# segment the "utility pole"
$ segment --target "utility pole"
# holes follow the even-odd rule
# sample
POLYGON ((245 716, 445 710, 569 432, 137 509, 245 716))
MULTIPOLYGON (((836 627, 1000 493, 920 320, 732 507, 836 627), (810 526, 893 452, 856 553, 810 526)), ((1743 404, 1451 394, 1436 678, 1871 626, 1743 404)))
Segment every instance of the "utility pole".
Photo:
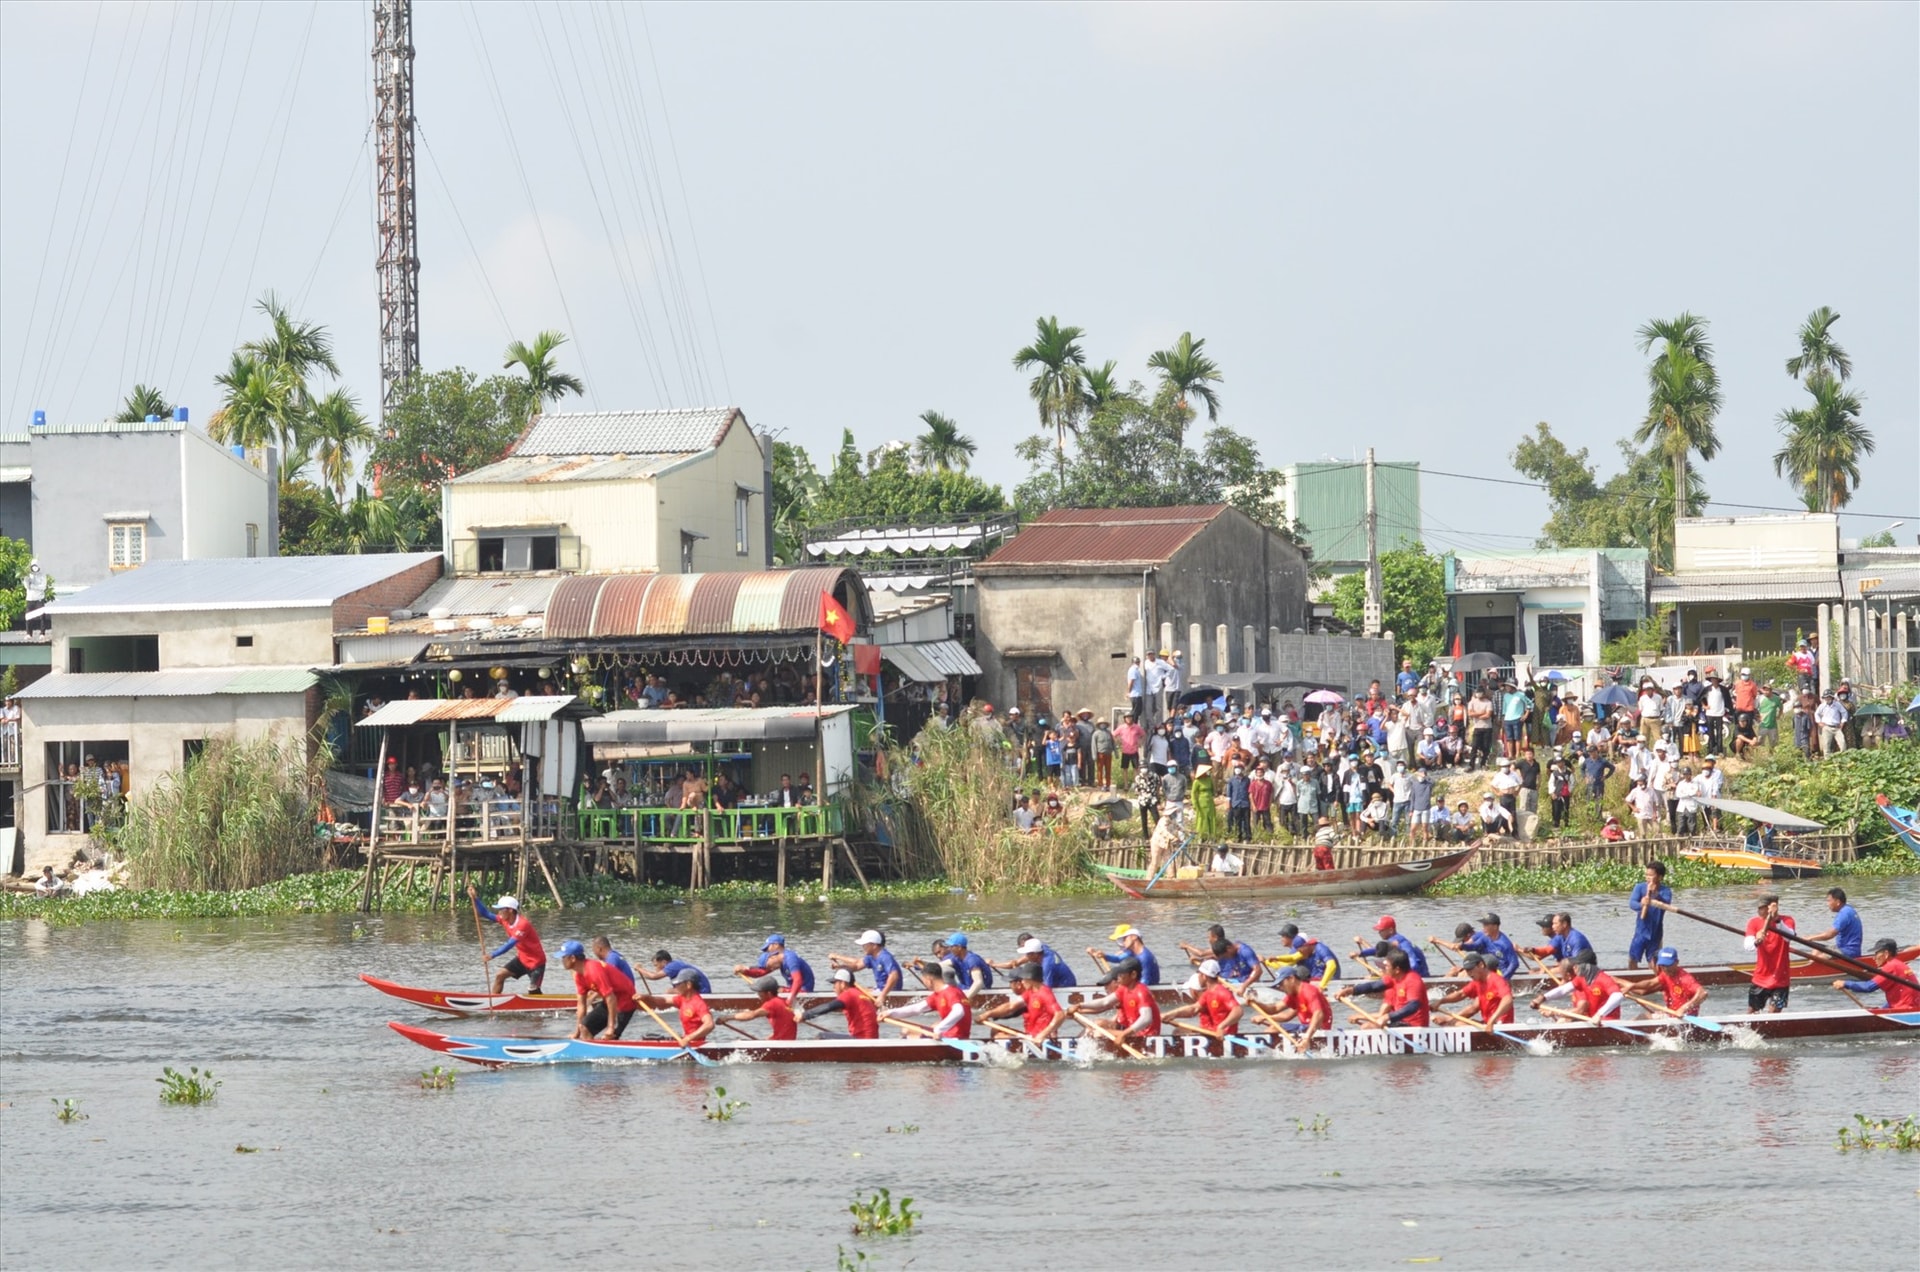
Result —
POLYGON ((381 362, 381 400, 383 417, 402 384, 419 366, 418 289, 419 262, 416 235, 416 201, 411 0, 373 0, 373 51, 377 150, 376 185, 381 362))
POLYGON ((1375 482, 1375 451, 1370 446, 1366 452, 1365 467, 1366 527, 1367 556, 1365 597, 1363 615, 1363 636, 1376 637, 1381 636, 1383 625, 1382 578, 1378 547, 1378 533, 1375 482))

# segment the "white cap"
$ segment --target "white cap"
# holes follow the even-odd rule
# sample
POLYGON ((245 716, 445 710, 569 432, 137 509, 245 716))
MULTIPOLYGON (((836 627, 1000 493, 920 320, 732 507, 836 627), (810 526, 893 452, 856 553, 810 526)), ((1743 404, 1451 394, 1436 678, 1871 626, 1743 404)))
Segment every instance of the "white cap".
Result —
POLYGON ((1180 991, 1191 994, 1198 994, 1203 988, 1200 977, 1197 973, 1179 986, 1180 991))
POLYGON ((1212 958, 1204 960, 1198 964, 1198 972, 1202 975, 1209 977, 1218 977, 1221 970, 1219 962, 1212 958))
POLYGON ((836 982, 851 982, 853 978, 853 974, 849 969, 843 968, 839 968, 834 971, 832 979, 836 982))
POLYGON ((860 935, 857 944, 885 944, 881 933, 875 930, 867 930, 860 935))
POLYGON ((1017 952, 1023 955, 1044 953, 1045 946, 1036 937, 1021 944, 1017 952))
POLYGON ((516 898, 511 895, 502 895, 494 904, 492 908, 496 910, 511 909, 517 911, 520 907, 516 898))

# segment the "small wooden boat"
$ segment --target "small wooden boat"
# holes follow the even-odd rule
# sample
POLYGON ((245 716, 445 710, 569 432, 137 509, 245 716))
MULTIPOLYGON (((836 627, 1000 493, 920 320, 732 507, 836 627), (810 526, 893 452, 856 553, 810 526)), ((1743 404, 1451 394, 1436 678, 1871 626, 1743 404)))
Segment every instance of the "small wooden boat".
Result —
POLYGON ((1284 875, 1224 875, 1203 873, 1188 879, 1165 874, 1156 881, 1147 871, 1117 867, 1100 867, 1102 874, 1121 891, 1136 899, 1209 898, 1248 900, 1348 895, 1398 895, 1416 892, 1462 869, 1475 850, 1470 849, 1423 859, 1327 871, 1315 871, 1284 875))
POLYGON ((1723 868, 1754 870, 1775 879, 1799 879, 1819 877, 1823 870, 1822 862, 1808 858, 1800 858, 1752 849, 1704 847, 1680 849, 1679 855, 1687 859, 1706 862, 1723 868))
MULTIPOLYGON (((1466 1026, 1330 1030, 1317 1041, 1309 1056, 1316 1059, 1416 1054, 1425 1055, 1653 1045, 1659 1039, 1693 1044, 1728 1043, 1743 1034, 1785 1040, 1886 1036, 1920 1036, 1920 1013, 1874 1012, 1851 1008, 1839 1010, 1703 1017, 1723 1027, 1717 1032, 1677 1021, 1639 1020, 1593 1024, 1574 1022, 1505 1026, 1498 1034, 1466 1026)), ((778 1063, 991 1063, 1127 1061, 1094 1036, 1075 1035, 1044 1045, 1014 1040, 978 1041, 907 1038, 708 1041, 695 1048, 702 1057, 778 1063)), ((666 1063, 688 1060, 687 1049, 669 1040, 581 1041, 552 1037, 455 1036, 391 1021, 388 1026, 412 1042, 455 1059, 492 1068, 593 1063, 666 1063)), ((1160 1035, 1140 1040, 1147 1059, 1267 1060, 1290 1045, 1280 1034, 1253 1033, 1221 1039, 1195 1034, 1160 1035)))
POLYGON ((1897 838, 1916 854, 1920 856, 1920 815, 1913 809, 1894 804, 1883 794, 1876 794, 1875 799, 1880 811, 1891 826, 1897 838))

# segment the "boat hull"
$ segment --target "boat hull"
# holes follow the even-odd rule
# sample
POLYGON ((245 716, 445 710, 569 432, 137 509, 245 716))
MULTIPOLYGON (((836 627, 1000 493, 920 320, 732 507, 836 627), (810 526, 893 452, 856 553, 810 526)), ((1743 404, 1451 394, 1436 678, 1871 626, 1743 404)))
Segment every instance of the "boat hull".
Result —
POLYGON ((1768 855, 1758 852, 1724 849, 1682 849, 1679 855, 1683 858, 1705 862, 1728 869, 1747 869, 1781 880, 1819 877, 1823 871, 1822 863, 1815 860, 1768 855))
POLYGON ((1883 796, 1878 796, 1877 803, 1880 811, 1891 826, 1897 838, 1915 854, 1920 856, 1920 817, 1914 810, 1893 804, 1883 796))
POLYGON ((1254 876, 1202 876, 1191 879, 1163 877, 1154 882, 1146 872, 1107 867, 1102 870, 1109 882, 1134 899, 1189 899, 1199 897, 1238 900, 1280 899, 1350 895, 1400 895, 1416 892, 1461 870, 1475 851, 1471 849, 1414 861, 1286 875, 1254 876))

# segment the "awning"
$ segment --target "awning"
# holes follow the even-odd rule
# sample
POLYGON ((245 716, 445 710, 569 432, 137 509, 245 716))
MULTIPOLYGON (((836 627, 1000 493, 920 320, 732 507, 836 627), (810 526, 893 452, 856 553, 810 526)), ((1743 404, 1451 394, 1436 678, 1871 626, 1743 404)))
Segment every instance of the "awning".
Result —
POLYGON ((22 699, 137 698, 192 697, 215 695, 261 695, 304 694, 318 679, 311 667, 271 667, 179 669, 136 672, 52 673, 22 688, 16 696, 22 699))
POLYGON ((470 721, 509 724, 543 722, 560 714, 575 701, 574 695, 543 695, 539 696, 432 699, 406 699, 389 702, 355 723, 359 727, 388 727, 452 721, 463 722, 470 721))
POLYGON ((1784 601, 1809 603, 1832 602, 1842 599, 1841 581, 1837 571, 1801 572, 1755 572, 1740 574, 1697 574, 1655 577, 1650 584, 1650 598, 1655 603, 1735 603, 1784 601))
POLYGON ((1821 823, 1805 819, 1787 812, 1749 801, 1700 797, 1696 801, 1703 805, 1740 816, 1756 822, 1769 823, 1780 829, 1794 831, 1817 831, 1826 829, 1821 823))
POLYGON ((942 683, 949 676, 981 675, 983 670, 958 641, 946 640, 880 646, 881 656, 911 681, 926 684, 942 683))
MULTIPOLYGON (((710 743, 715 741, 796 740, 812 738, 816 729, 815 707, 810 705, 798 707, 621 710, 583 721, 583 735, 588 744, 629 743, 656 745, 672 743, 710 743)), ((820 708, 820 715, 829 718, 855 710, 852 705, 828 705, 820 708)))

